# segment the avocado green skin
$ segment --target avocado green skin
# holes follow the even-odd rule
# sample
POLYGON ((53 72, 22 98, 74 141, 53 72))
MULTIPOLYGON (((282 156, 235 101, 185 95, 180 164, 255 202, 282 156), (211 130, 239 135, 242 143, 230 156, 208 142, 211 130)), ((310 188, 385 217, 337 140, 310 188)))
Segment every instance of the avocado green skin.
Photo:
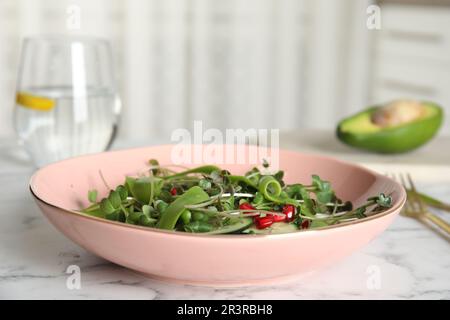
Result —
POLYGON ((367 112, 371 113, 379 107, 371 107, 355 115, 342 120, 338 125, 337 130, 337 137, 343 142, 351 146, 358 148, 381 153, 401 153, 416 149, 428 141, 436 134, 442 123, 443 119, 443 112, 441 107, 433 103, 428 102, 424 102, 426 105, 434 107, 437 111, 435 115, 418 120, 398 127, 382 129, 378 132, 361 134, 363 133, 342 132, 341 127, 343 122, 363 113, 367 112))

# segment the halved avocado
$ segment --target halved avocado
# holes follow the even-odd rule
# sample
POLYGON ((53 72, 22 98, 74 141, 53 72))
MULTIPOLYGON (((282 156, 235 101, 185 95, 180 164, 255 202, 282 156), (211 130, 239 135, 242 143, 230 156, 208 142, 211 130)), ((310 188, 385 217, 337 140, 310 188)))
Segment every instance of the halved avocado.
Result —
POLYGON ((383 153, 400 153, 412 150, 422 145, 428 141, 436 134, 442 123, 443 117, 443 112, 441 107, 434 103, 430 102, 420 102, 423 111, 418 118, 391 126, 385 126, 378 124, 374 121, 374 116, 382 110, 385 106, 375 106, 367 109, 343 120, 338 124, 337 131, 337 136, 342 142, 355 147, 367 150, 383 153))

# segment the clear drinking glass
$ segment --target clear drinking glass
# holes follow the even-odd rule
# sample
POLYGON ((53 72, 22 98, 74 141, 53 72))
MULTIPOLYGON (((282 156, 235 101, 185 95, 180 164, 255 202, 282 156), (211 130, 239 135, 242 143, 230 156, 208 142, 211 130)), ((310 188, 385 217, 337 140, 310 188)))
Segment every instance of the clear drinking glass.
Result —
POLYGON ((14 114, 16 131, 26 150, 38 167, 56 161, 73 156, 104 151, 109 148, 116 134, 118 118, 121 106, 115 87, 111 48, 106 40, 88 37, 60 36, 41 36, 24 39, 18 79, 16 106, 14 114))

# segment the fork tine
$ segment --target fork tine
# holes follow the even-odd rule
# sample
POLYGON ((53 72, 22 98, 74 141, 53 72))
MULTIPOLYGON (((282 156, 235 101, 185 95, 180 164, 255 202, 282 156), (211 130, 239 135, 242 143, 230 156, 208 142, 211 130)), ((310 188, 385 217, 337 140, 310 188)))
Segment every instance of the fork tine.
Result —
POLYGON ((408 202, 410 203, 411 209, 415 211, 416 212, 423 212, 423 211, 416 193, 417 192, 413 191, 413 187, 411 184, 411 180, 406 178, 404 174, 399 174, 400 176, 405 189, 410 189, 411 191, 408 198, 408 202))
POLYGON ((416 189, 411 176, 408 172, 407 174, 407 178, 411 187, 412 192, 414 199, 415 197, 416 203, 417 203, 419 207, 421 212, 425 212, 425 207, 417 192, 417 189, 416 189))
MULTIPOLYGON (((407 200, 405 204, 406 205, 406 209, 410 211, 416 211, 415 201, 411 197, 407 197, 407 200)), ((398 172, 399 179, 403 187, 404 187, 406 191, 408 188, 406 181, 403 174, 399 173, 398 172)))
POLYGON ((395 173, 390 174, 386 172, 386 176, 391 177, 392 175, 392 179, 400 183, 407 190, 411 190, 408 194, 407 200, 401 212, 402 215, 414 218, 422 221, 426 220, 432 223, 437 226, 444 231, 450 234, 450 224, 445 221, 427 210, 425 205, 417 191, 411 176, 409 173, 406 173, 406 179, 404 174, 397 173, 399 179, 397 179, 395 173), (409 188, 408 189, 407 180, 409 184, 409 188))

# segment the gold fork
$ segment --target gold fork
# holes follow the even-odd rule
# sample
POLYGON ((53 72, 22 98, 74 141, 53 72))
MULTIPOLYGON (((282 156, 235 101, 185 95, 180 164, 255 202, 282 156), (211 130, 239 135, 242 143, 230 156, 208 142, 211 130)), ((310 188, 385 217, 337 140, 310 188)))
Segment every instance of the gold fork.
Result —
MULTIPOLYGON (((424 203, 418 194, 417 190, 409 173, 407 173, 405 178, 404 174, 399 174, 400 180, 401 183, 406 190, 412 190, 408 194, 407 200, 403 209, 402 212, 403 215, 421 220, 427 220, 433 223, 444 231, 450 235, 450 224, 441 218, 434 214, 429 211, 424 203)), ((396 180, 397 180, 394 174, 391 176, 396 180)))

